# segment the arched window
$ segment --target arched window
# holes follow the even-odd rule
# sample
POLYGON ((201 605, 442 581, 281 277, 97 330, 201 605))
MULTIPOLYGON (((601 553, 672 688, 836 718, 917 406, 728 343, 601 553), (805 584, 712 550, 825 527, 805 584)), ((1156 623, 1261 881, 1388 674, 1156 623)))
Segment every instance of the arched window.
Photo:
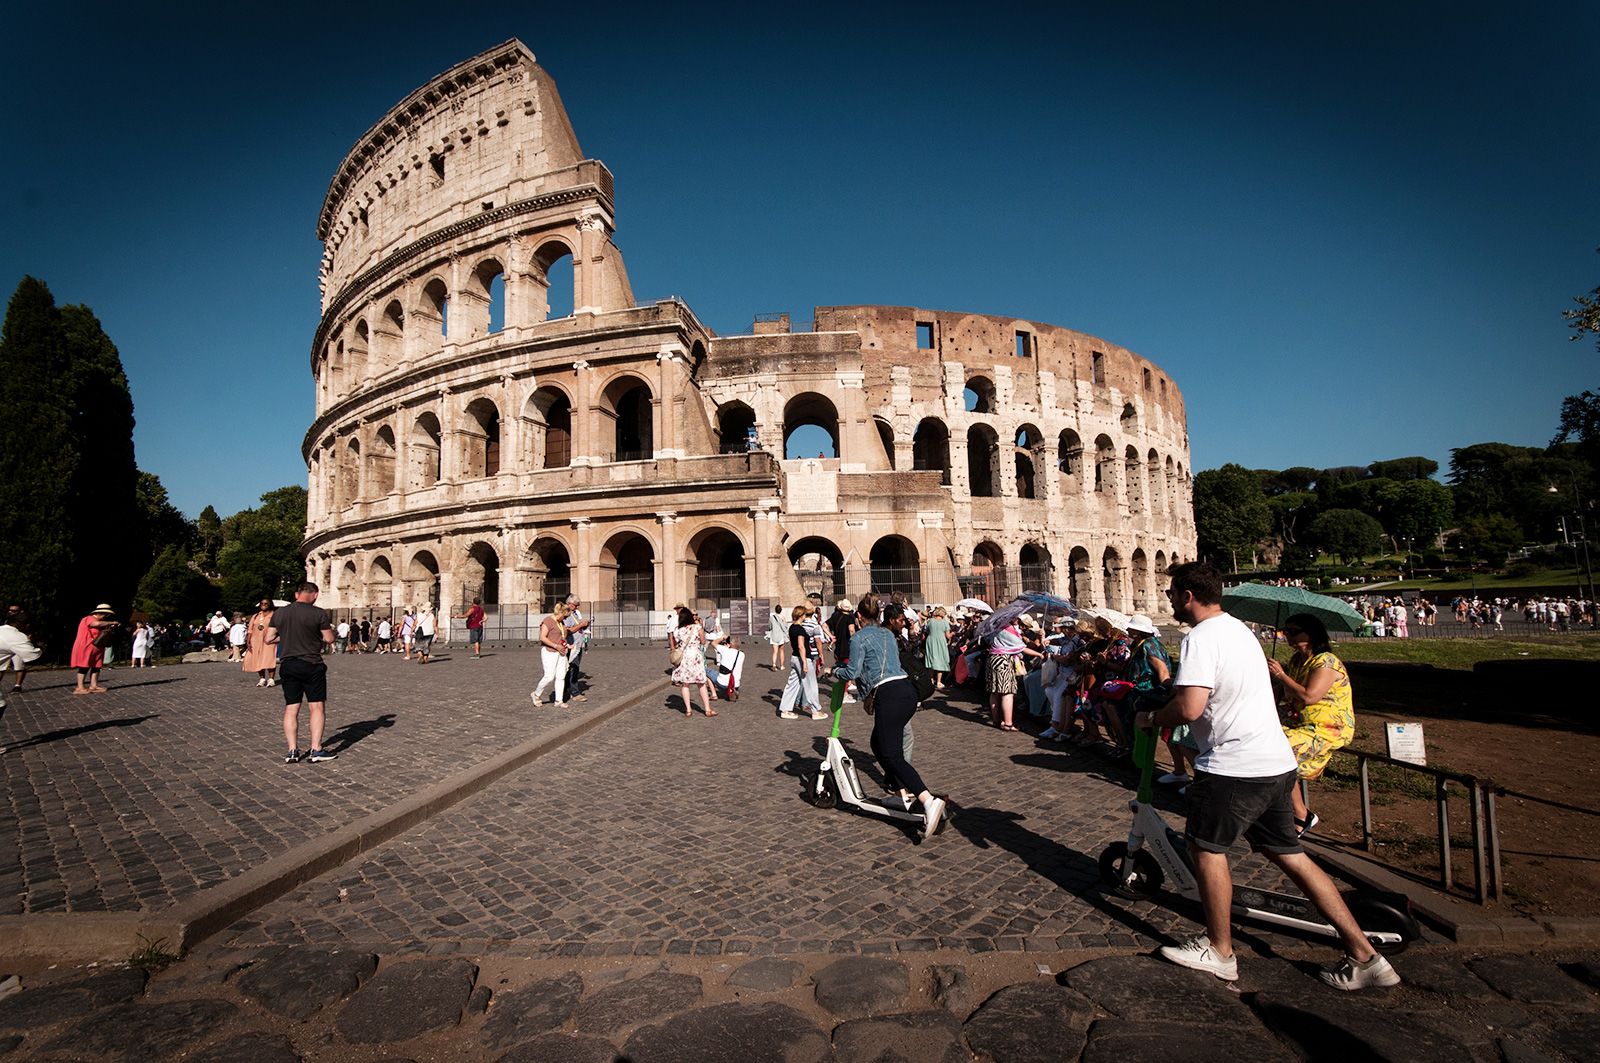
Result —
POLYGON ((1165 460, 1165 490, 1168 506, 1169 516, 1175 519, 1178 514, 1179 487, 1175 471, 1175 464, 1170 454, 1165 460))
POLYGON ((1008 584, 1003 552, 998 545, 984 540, 975 547, 970 563, 971 579, 963 582, 963 590, 966 595, 997 605, 1009 600, 1008 584))
POLYGON ((1034 499, 1039 497, 1036 481, 1036 462, 1043 448, 1043 438, 1038 429, 1030 424, 1019 428, 1015 437, 1013 458, 1016 494, 1019 499, 1034 499))
POLYGON ((929 416, 919 423, 913 438, 913 469, 920 471, 940 471, 942 485, 950 486, 951 480, 948 430, 943 421, 929 416))
POLYGON ((395 368, 404 357, 405 312, 399 300, 393 300, 385 308, 378 324, 377 341, 374 354, 372 375, 377 376, 395 368))
POLYGON ((532 449, 532 468, 562 468, 570 465, 572 445, 572 407, 567 395, 559 389, 547 386, 537 390, 530 398, 525 409, 524 418, 534 429, 529 433, 532 449))
POLYGON ((846 593, 843 555, 838 546, 826 539, 818 537, 806 537, 789 546, 788 555, 801 586, 807 594, 817 593, 826 601, 836 601, 846 593))
POLYGON ((424 489, 436 485, 442 476, 441 430, 438 418, 432 412, 424 412, 414 421, 408 441, 408 466, 407 479, 410 490, 424 489))
POLYGON ((361 497, 361 474, 362 452, 359 439, 351 437, 346 444, 344 459, 340 471, 340 508, 344 508, 358 501, 361 497))
POLYGON ((967 434, 969 487, 971 497, 993 497, 998 495, 996 469, 998 456, 997 435, 989 425, 978 424, 970 427, 967 434))
POLYGON ((366 483, 370 492, 376 497, 386 495, 396 490, 396 445, 393 430, 389 425, 383 425, 376 431, 368 456, 366 483))
POLYGON ((352 560, 347 560, 337 570, 336 588, 340 600, 348 606, 354 606, 360 594, 360 585, 356 563, 352 560))
POLYGON ((1019 552, 1020 593, 1039 592, 1054 593, 1049 550, 1042 545, 1030 542, 1023 545, 1019 552))
POLYGON ((727 606, 731 600, 745 597, 745 553, 742 544, 734 534, 726 529, 713 528, 703 531, 690 540, 688 561, 695 567, 694 583, 696 599, 714 602, 719 608, 727 606))
POLYGON ((754 449, 756 421, 754 411, 744 403, 735 401, 722 404, 717 410, 717 422, 719 441, 719 452, 726 454, 744 453, 754 449))
POLYGON ((891 535, 879 539, 871 549, 869 557, 871 569, 871 590, 881 594, 903 593, 913 599, 921 596, 921 576, 918 551, 911 541, 901 536, 891 535))
POLYGON ((1114 548, 1108 547, 1103 551, 1102 562, 1103 602, 1115 610, 1125 608, 1122 592, 1122 562, 1119 554, 1114 548))
POLYGON ((455 604, 463 613, 473 598, 480 598, 484 606, 495 606, 499 604, 499 560, 497 552, 488 543, 476 542, 469 548, 465 561, 460 570, 462 582, 460 588, 461 601, 455 604))
POLYGON ((874 418, 879 438, 886 460, 888 469, 892 471, 895 467, 895 449, 893 429, 890 423, 883 418, 874 418))
POLYGON ((461 473, 465 478, 481 478, 495 476, 500 470, 500 447, 501 429, 498 408, 487 398, 477 398, 468 405, 464 425, 466 440, 461 473))
POLYGON ((415 608, 425 602, 437 607, 440 603, 440 588, 439 565, 433 554, 425 549, 414 554, 408 565, 404 583, 406 608, 415 608))
POLYGON ((1145 512, 1144 488, 1145 477, 1140 467, 1141 462, 1138 450, 1132 446, 1127 446, 1124 459, 1130 515, 1139 516, 1145 512))
POLYGON ((636 377, 624 376, 613 380, 603 392, 601 411, 613 424, 611 461, 645 460, 652 457, 654 444, 652 397, 648 386, 636 377))
POLYGON ((1132 611, 1139 613, 1146 613, 1150 611, 1151 594, 1148 558, 1143 549, 1135 549, 1131 557, 1131 577, 1132 611))
POLYGON ((531 596, 540 612, 549 612, 572 591, 570 557, 566 547, 558 540, 547 536, 535 540, 529 550, 529 560, 532 572, 531 596))
POLYGON ((655 606, 655 565, 654 551, 650 542, 637 533, 623 532, 612 537, 602 549, 597 567, 600 578, 602 600, 610 600, 618 611, 653 610, 655 606))
POLYGON ((1091 561, 1088 551, 1082 547, 1074 547, 1069 554, 1069 577, 1068 598, 1080 607, 1088 602, 1086 597, 1092 588, 1091 561))
POLYGON ((1069 428, 1061 432, 1058 438, 1057 468, 1063 479, 1063 492, 1069 494, 1074 493, 1078 490, 1082 471, 1083 447, 1080 439, 1076 432, 1069 428))
POLYGON ((466 326, 460 339, 466 341, 477 340, 503 327, 505 306, 503 277, 504 267, 497 259, 491 258, 479 263, 472 272, 467 287, 469 312, 461 324, 466 326))
POLYGON ((1132 403, 1125 403, 1120 416, 1120 422, 1122 433, 1130 435, 1135 434, 1138 429, 1138 415, 1132 403))
POLYGON ((967 379, 963 394, 964 409, 970 413, 989 414, 996 410, 996 395, 994 383, 985 376, 979 375, 967 379))
POLYGON ((834 404, 824 396, 814 393, 806 393, 792 397, 784 407, 784 455, 787 460, 818 457, 831 458, 840 457, 839 444, 838 417, 834 404))
POLYGON ((1108 436, 1102 435, 1096 439, 1096 457, 1094 491, 1098 493, 1114 495, 1116 490, 1115 463, 1116 458, 1113 444, 1108 436))
POLYGON ((1159 514, 1165 511, 1164 503, 1162 498, 1160 458, 1156 450, 1152 448, 1148 451, 1145 467, 1147 483, 1147 509, 1154 514, 1159 514))
POLYGON ((360 386, 368 371, 368 356, 370 345, 369 329, 365 320, 358 320, 353 326, 347 354, 347 370, 346 383, 349 388, 354 389, 360 386))
POLYGON ((443 342, 448 333, 449 306, 450 302, 448 288, 444 280, 436 277, 424 284, 419 303, 414 315, 422 322, 418 327, 422 335, 435 337, 439 343, 431 344, 425 339, 419 340, 427 350, 437 349, 443 342))
POLYGON ((534 304, 532 319, 536 322, 556 320, 572 316, 575 311, 575 291, 572 253, 565 243, 553 240, 540 247, 533 257, 535 268, 533 294, 534 304))
POLYGON ((383 611, 392 608, 393 578, 391 565, 387 558, 381 555, 374 558, 369 566, 366 584, 366 603, 383 611))

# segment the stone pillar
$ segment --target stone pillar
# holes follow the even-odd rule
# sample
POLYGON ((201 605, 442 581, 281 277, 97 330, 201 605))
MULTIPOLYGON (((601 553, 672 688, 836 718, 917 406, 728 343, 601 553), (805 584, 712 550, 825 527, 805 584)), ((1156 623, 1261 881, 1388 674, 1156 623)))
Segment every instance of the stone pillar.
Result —
POLYGON ((679 389, 680 366, 686 362, 686 354, 682 347, 675 345, 662 345, 657 355, 658 374, 657 403, 653 419, 654 431, 657 441, 653 441, 653 456, 657 458, 676 458, 684 456, 677 444, 676 405, 679 389))
POLYGON ((880 446, 876 436, 876 429, 866 408, 863 371, 857 370, 839 370, 836 375, 837 394, 839 398, 838 417, 839 455, 841 470, 866 471, 865 456, 870 453, 869 446, 880 446))
POLYGON ((513 378, 509 373, 501 376, 496 400, 499 411, 500 440, 499 453, 499 467, 502 474, 520 473, 524 468, 522 440, 523 423, 515 409, 517 401, 513 378))
POLYGON ((440 483, 456 483, 460 477, 462 440, 458 430, 458 418, 449 389, 441 389, 438 394, 439 400, 438 417, 440 424, 440 483))
POLYGON ((603 247, 606 241, 606 224, 603 216, 597 209, 583 212, 577 220, 579 251, 574 257, 574 314, 594 314, 604 309, 603 247))
POLYGON ((592 365, 584 359, 572 363, 577 377, 571 418, 572 424, 571 454, 570 465, 575 466, 600 464, 595 452, 596 420, 594 405, 592 365))
POLYGON ((655 514, 661 527, 659 549, 656 559, 656 600, 658 609, 670 608, 675 602, 689 602, 689 589, 684 586, 683 563, 679 556, 678 533, 679 518, 674 512, 664 511, 655 514))
POLYGON ((577 593, 582 602, 597 600, 599 595, 599 583, 594 564, 595 553, 594 534, 592 521, 586 518, 576 518, 571 521, 574 530, 575 552, 570 558, 572 592, 577 593))

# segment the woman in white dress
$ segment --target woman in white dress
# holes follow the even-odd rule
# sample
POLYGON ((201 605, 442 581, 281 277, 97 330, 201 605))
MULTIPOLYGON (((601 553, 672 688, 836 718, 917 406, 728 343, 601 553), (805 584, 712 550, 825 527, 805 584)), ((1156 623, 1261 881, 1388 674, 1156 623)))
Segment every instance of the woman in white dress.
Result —
POLYGON ((785 651, 787 645, 789 620, 780 603, 774 601, 769 619, 768 639, 771 649, 771 661, 770 666, 773 671, 783 671, 785 651))
POLYGON ((132 667, 139 668, 148 666, 148 656, 150 641, 150 627, 142 622, 137 622, 133 633, 132 654, 132 667))

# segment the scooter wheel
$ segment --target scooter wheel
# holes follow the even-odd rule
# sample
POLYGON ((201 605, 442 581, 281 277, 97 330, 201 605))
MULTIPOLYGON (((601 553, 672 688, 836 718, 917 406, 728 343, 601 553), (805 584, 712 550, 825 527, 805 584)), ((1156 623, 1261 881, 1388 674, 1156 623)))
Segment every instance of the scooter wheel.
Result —
POLYGON ((824 809, 831 809, 837 806, 838 794, 835 788, 831 772, 822 773, 818 776, 808 776, 806 780, 807 794, 813 806, 824 809))
POLYGON ((1154 895, 1160 887, 1163 877, 1160 867, 1147 851, 1141 850, 1133 855, 1134 865, 1133 874, 1125 878, 1126 862, 1128 858, 1127 844, 1123 842, 1114 842, 1099 857, 1099 872, 1102 883, 1107 887, 1125 896, 1146 897, 1154 895))
POLYGON ((1395 955, 1405 950, 1410 942, 1420 937, 1420 929, 1402 897, 1381 894, 1377 895, 1356 892, 1345 895, 1346 904, 1359 925, 1367 935, 1374 949, 1386 955, 1395 955), (1389 940, 1379 939, 1375 934, 1384 934, 1389 940), (1399 936, 1399 941, 1392 940, 1392 936, 1399 936))

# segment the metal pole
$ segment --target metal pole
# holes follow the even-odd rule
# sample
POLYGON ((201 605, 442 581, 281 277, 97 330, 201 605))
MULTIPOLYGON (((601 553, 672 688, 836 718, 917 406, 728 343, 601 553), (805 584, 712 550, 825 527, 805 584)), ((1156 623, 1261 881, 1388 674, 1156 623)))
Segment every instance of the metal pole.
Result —
POLYGON ((1448 797, 1447 781, 1442 777, 1436 777, 1436 794, 1440 851, 1440 869, 1443 889, 1448 891, 1453 887, 1452 858, 1450 843, 1448 797))
POLYGON ((1373 847, 1373 838, 1369 775, 1369 761, 1362 756, 1359 760, 1359 785, 1362 821, 1362 844, 1364 851, 1372 852, 1373 847))
POLYGON ((1474 872, 1475 876, 1474 887, 1475 898, 1479 904, 1486 903, 1488 896, 1488 887, 1486 865, 1486 849, 1483 832, 1482 799, 1481 784, 1475 780, 1471 785, 1469 795, 1469 809, 1473 850, 1474 872))
POLYGON ((1502 868, 1496 816, 1496 797, 1494 787, 1491 785, 1486 788, 1485 798, 1486 830, 1488 837, 1491 879, 1490 892, 1493 899, 1500 900, 1502 893, 1502 868))

